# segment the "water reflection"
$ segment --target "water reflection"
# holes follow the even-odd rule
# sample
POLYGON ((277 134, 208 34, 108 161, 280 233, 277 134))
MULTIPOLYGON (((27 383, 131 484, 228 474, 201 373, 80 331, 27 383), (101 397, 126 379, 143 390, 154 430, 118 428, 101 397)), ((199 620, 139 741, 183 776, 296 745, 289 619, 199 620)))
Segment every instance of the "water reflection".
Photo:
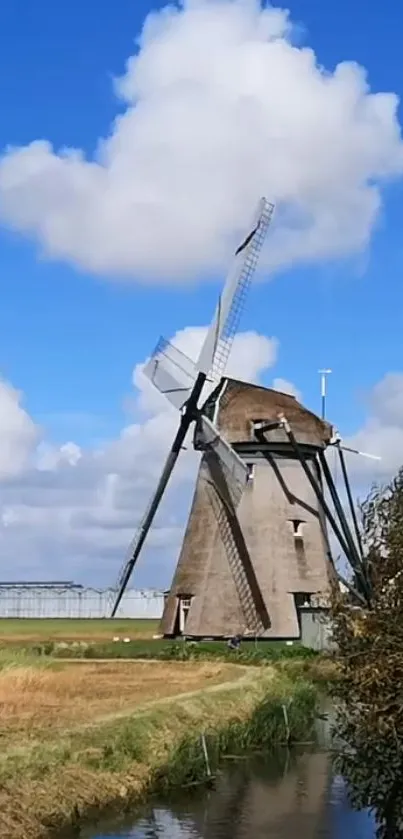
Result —
POLYGON ((354 812, 350 809, 342 779, 332 777, 329 758, 325 752, 316 751, 292 756, 284 751, 269 759, 242 761, 227 766, 217 780, 215 788, 185 795, 171 797, 166 807, 162 802, 151 804, 133 826, 124 825, 92 834, 91 839, 373 839, 375 832, 373 822, 367 814, 354 812))

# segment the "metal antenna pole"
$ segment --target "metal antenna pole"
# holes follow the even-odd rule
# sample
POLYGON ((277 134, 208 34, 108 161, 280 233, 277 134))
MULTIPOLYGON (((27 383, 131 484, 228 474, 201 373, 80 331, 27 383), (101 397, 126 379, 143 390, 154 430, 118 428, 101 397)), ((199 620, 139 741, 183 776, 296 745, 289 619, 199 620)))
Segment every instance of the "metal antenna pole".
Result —
POLYGON ((331 374, 333 370, 325 368, 318 371, 321 376, 321 414, 322 420, 325 420, 326 412, 326 406, 327 384, 327 375, 331 374))

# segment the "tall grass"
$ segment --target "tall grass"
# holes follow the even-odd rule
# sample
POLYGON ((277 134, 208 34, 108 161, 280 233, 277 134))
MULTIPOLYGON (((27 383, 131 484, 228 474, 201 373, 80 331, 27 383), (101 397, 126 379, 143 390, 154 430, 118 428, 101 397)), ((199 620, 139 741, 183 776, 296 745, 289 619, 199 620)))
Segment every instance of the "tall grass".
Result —
MULTIPOLYGON (((312 684, 301 682, 292 687, 286 682, 276 682, 273 693, 266 696, 258 703, 249 717, 245 719, 229 719, 228 722, 217 726, 213 723, 203 732, 207 746, 210 768, 216 770, 222 757, 229 754, 238 755, 259 751, 266 751, 281 744, 289 745, 313 736, 318 699, 318 694, 312 684), (284 706, 287 710, 287 724, 285 723, 284 706)), ((173 751, 166 764, 156 770, 153 780, 156 787, 166 789, 170 787, 195 783, 206 778, 206 764, 199 736, 191 732, 186 734, 173 751)))
POLYGON ((0 672, 15 670, 21 670, 27 668, 37 670, 61 670, 62 663, 49 657, 39 656, 36 650, 29 648, 0 647, 0 672))
POLYGON ((162 639, 133 639, 126 642, 124 640, 101 642, 77 642, 73 643, 48 641, 31 646, 32 653, 47 656, 64 658, 107 659, 151 659, 163 661, 196 661, 217 659, 225 661, 235 661, 240 664, 258 665, 267 662, 274 662, 282 660, 313 659, 319 655, 314 651, 297 643, 290 645, 280 642, 245 642, 238 651, 229 649, 225 641, 199 642, 181 640, 174 642, 162 639))

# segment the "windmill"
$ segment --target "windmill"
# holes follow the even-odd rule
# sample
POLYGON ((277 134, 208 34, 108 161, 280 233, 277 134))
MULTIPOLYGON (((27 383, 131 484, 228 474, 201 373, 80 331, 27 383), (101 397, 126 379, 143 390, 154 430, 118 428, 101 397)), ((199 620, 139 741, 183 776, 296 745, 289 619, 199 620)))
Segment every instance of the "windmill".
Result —
POLYGON ((205 414, 200 406, 201 397, 207 381, 218 381, 223 374, 237 328, 246 295, 256 268, 259 256, 274 210, 273 204, 262 198, 247 234, 237 249, 211 324, 196 364, 162 338, 144 371, 156 387, 180 412, 179 426, 157 487, 131 545, 117 584, 112 618, 116 613, 167 486, 191 424, 195 423, 199 447, 203 449, 214 495, 220 499, 221 526, 228 549, 228 559, 246 622, 256 632, 269 627, 270 620, 237 517, 237 507, 248 479, 248 467, 222 436, 212 420, 205 414))
POLYGON ((310 633, 309 622, 315 623, 319 643, 319 616, 328 610, 330 589, 339 581, 344 582, 357 603, 367 603, 369 595, 369 581, 356 520, 356 533, 351 529, 325 455, 333 445, 344 456, 340 441, 331 424, 309 411, 292 395, 223 376, 202 407, 201 416, 211 420, 247 468, 247 484, 235 502, 237 525, 232 526, 223 494, 217 491, 219 478, 211 464, 205 433, 197 422, 193 445, 203 453, 188 522, 172 585, 165 604, 161 628, 166 637, 178 636, 219 638, 234 634, 293 640, 301 637, 303 620, 310 633), (251 607, 249 614, 234 579, 243 554, 250 564, 270 622, 256 621, 251 607), (333 533, 353 573, 353 582, 346 580, 336 567, 329 544, 329 530, 333 533), (239 530, 243 539, 237 541, 239 530))
POLYGON ((281 424, 280 415, 286 412, 290 420, 298 449, 309 474, 315 474, 320 453, 331 443, 332 427, 304 407, 291 395, 224 376, 205 402, 202 413, 226 439, 247 470, 247 481, 240 498, 236 498, 236 527, 232 524, 228 500, 220 490, 219 476, 215 473, 198 422, 195 429, 194 446, 203 452, 186 530, 171 588, 166 601, 161 626, 163 635, 218 638, 236 634, 243 636, 288 639, 298 639, 301 633, 299 609, 313 597, 328 593, 334 572, 328 541, 324 511, 281 424), (237 584, 236 575, 244 555, 251 566, 268 620, 255 620, 264 610, 256 607, 256 598, 242 599, 242 580, 237 584))
POLYGON ((164 636, 221 637, 236 634, 287 639, 301 638, 301 609, 326 602, 333 582, 342 578, 359 603, 367 602, 369 583, 359 539, 351 531, 325 456, 327 447, 336 446, 341 459, 346 448, 330 423, 307 410, 293 396, 225 377, 224 373, 243 304, 273 212, 274 207, 262 198, 250 229, 237 251, 198 360, 194 362, 162 338, 143 372, 180 413, 179 427, 154 494, 132 542, 115 590, 112 615, 115 616, 191 425, 194 425, 193 446, 202 453, 192 506, 174 578, 165 605, 161 626, 164 636), (332 530, 354 573, 354 584, 344 580, 335 569, 328 538, 328 526, 332 530))

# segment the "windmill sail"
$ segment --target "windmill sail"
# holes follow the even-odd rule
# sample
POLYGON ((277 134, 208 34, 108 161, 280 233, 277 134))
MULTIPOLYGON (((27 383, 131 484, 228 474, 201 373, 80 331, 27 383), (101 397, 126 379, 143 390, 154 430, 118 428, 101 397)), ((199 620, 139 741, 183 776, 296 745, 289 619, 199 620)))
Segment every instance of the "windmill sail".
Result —
POLYGON ((123 564, 114 593, 114 599, 112 613, 113 618, 116 613, 145 540, 171 475, 180 451, 180 446, 178 447, 172 447, 167 459, 156 490, 137 529, 134 537, 128 549, 127 555, 123 564))
POLYGON ((231 446, 220 434, 218 430, 210 420, 202 414, 196 428, 195 435, 197 439, 197 443, 195 447, 214 452, 220 462, 223 472, 234 507, 237 507, 240 501, 247 482, 248 474, 248 467, 231 446))
POLYGON ((206 468, 208 475, 208 494, 217 522, 221 538, 244 617, 245 624, 250 633, 257 637, 270 627, 271 623, 236 512, 247 482, 248 472, 247 466, 207 417, 202 416, 196 428, 197 448, 203 448, 206 468))
POLYGON ((161 338, 153 354, 143 369, 143 373, 148 377, 153 384, 177 409, 181 410, 190 395, 195 383, 197 372, 193 361, 169 342, 161 338))
POLYGON ((175 347, 162 339, 152 357, 144 368, 144 373, 177 409, 181 411, 180 424, 156 491, 150 503, 130 548, 129 555, 124 565, 118 581, 112 615, 115 615, 145 540, 150 529, 190 426, 200 415, 198 403, 208 375, 222 375, 232 345, 246 293, 257 265, 258 257, 275 207, 265 199, 261 199, 254 221, 246 237, 236 252, 234 266, 228 276, 211 325, 196 365, 175 347))
POLYGON ((235 253, 235 257, 217 305, 216 311, 197 363, 196 367, 207 375, 212 374, 214 379, 219 379, 223 373, 228 360, 233 340, 236 333, 246 297, 257 265, 260 254, 274 210, 274 206, 263 197, 259 204, 248 233, 246 237, 235 253))

